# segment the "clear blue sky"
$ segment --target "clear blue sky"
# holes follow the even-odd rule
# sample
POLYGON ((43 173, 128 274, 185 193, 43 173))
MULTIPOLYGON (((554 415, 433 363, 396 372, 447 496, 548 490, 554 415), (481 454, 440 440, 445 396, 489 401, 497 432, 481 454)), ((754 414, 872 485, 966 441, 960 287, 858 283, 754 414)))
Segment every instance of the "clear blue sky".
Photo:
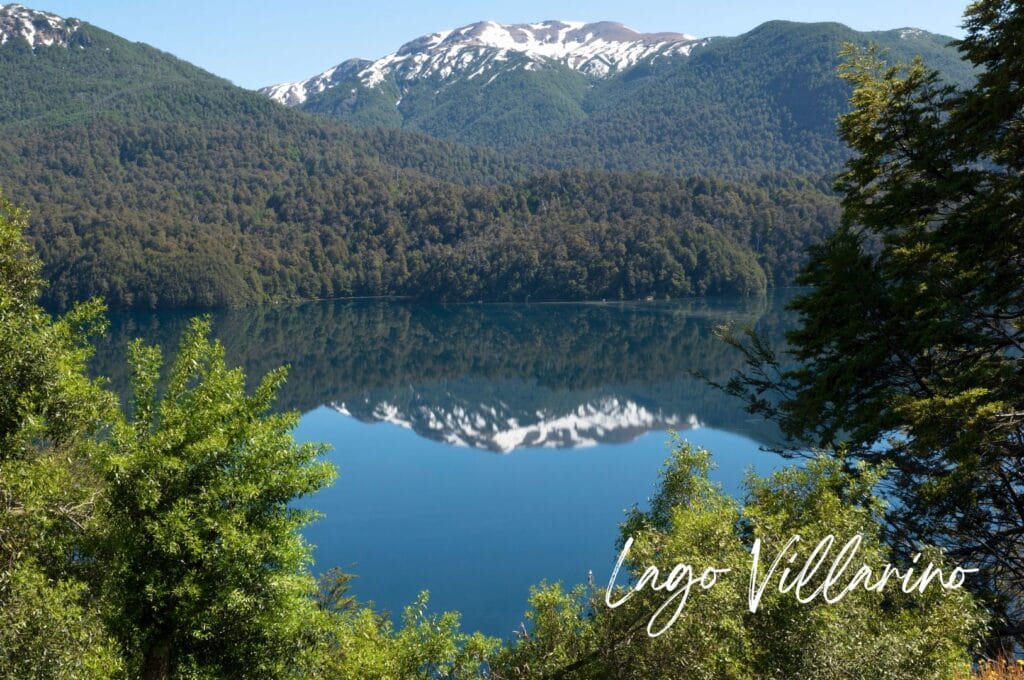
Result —
POLYGON ((79 18, 130 39, 151 44, 248 88, 309 77, 349 57, 377 58, 393 51, 407 41, 424 34, 487 19, 511 24, 549 19, 620 21, 639 31, 677 31, 699 36, 738 35, 772 18, 805 21, 839 21, 859 30, 878 30, 910 26, 959 37, 961 17, 968 0, 625 0, 591 0, 585 3, 556 0, 444 0, 440 3, 409 0, 361 0, 357 2, 322 0, 178 0, 174 2, 127 0, 20 0, 25 5, 79 18))

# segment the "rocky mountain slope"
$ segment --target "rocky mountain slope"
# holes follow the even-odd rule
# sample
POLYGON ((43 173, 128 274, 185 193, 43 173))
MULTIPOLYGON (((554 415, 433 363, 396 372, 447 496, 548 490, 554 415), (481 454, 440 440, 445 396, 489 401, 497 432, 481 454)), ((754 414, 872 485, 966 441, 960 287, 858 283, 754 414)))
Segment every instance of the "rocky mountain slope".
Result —
POLYGON ((22 40, 33 49, 39 46, 68 46, 82 22, 74 19, 67 20, 51 13, 31 9, 19 4, 0 5, 0 46, 11 40, 22 40))

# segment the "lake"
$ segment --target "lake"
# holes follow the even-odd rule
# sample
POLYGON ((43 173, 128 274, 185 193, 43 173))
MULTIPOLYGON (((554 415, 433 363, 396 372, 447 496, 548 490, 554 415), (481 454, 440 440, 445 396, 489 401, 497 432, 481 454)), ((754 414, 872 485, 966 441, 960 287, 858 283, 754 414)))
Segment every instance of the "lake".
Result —
MULTIPOLYGON (((279 394, 279 407, 303 413, 295 437, 328 443, 340 476, 333 486, 299 503, 324 513, 304 534, 314 547, 316 573, 335 566, 357 574, 353 594, 397 615, 422 589, 431 591, 430 610, 460 610, 464 628, 507 637, 523 619, 529 588, 545 579, 571 585, 588 580, 606 583, 616 558, 615 543, 625 508, 646 503, 668 452, 669 432, 711 450, 718 465, 713 476, 735 495, 747 470, 769 472, 780 460, 759 447, 779 441, 774 427, 745 413, 739 402, 708 385, 696 372, 721 381, 742 364, 739 356, 711 334, 720 323, 755 327, 779 347, 793 316, 783 309, 792 292, 778 291, 766 298, 728 298, 632 303, 445 305, 379 300, 336 301, 227 310, 212 314, 214 333, 226 347, 229 363, 242 366, 252 382, 275 366, 290 364, 290 378, 279 394)), ((135 336, 160 344, 169 355, 190 315, 185 312, 111 314, 111 329, 93 361, 94 372, 109 377, 113 388, 125 395, 124 347, 135 336)))

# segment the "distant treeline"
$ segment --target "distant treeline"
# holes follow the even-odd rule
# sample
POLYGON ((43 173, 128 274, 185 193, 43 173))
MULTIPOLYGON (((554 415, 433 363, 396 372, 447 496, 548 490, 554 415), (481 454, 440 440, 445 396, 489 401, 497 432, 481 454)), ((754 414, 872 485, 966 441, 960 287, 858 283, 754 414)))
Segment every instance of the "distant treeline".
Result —
POLYGON ((46 268, 48 302, 60 308, 73 300, 101 294, 113 307, 205 307, 262 301, 390 294, 442 300, 628 299, 732 292, 759 293, 769 285, 791 282, 808 246, 837 224, 837 204, 805 180, 770 175, 745 184, 698 178, 545 171, 506 184, 456 183, 368 159, 347 144, 348 128, 295 126, 157 123, 137 125, 99 120, 84 126, 29 131, 0 139, 0 155, 17 160, 0 167, 0 182, 17 202, 32 210, 32 235, 46 268))

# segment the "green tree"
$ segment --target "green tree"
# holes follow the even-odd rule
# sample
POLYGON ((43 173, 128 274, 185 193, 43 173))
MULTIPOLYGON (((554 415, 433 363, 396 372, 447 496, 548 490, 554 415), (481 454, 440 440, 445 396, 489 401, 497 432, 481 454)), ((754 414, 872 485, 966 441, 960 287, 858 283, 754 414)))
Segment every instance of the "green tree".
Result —
POLYGON ((28 217, 0 195, 0 670, 5 677, 34 678, 111 677, 121 666, 118 650, 91 604, 79 568, 68 556, 81 549, 83 539, 96 524, 96 507, 102 500, 102 485, 93 465, 99 453, 98 437, 115 404, 113 398, 85 376, 89 334, 102 326, 102 306, 95 302, 81 305, 56 321, 35 303, 42 286, 38 273, 40 268, 23 237, 28 217))
POLYGON ((368 607, 346 606, 334 613, 318 648, 320 655, 312 673, 316 676, 336 680, 390 680, 486 677, 486 662, 501 645, 500 641, 478 633, 468 634, 461 632, 458 613, 430 614, 426 609, 428 598, 424 591, 417 601, 403 610, 399 628, 390 619, 368 607))
POLYGON ((907 66, 888 66, 877 49, 849 50, 841 75, 853 84, 852 111, 840 119, 840 131, 855 154, 836 183, 842 197, 843 227, 813 252, 799 282, 814 287, 793 303, 800 316, 798 327, 789 337, 794 368, 786 368, 759 343, 745 344, 750 369, 729 384, 730 391, 746 396, 752 409, 776 417, 794 441, 827 447, 845 439, 854 458, 890 465, 889 492, 898 501, 889 517, 893 544, 911 550, 921 541, 944 546, 954 559, 982 568, 982 589, 999 616, 994 635, 1024 641, 1024 208, 1024 92, 1019 85, 1024 66, 1024 4, 1008 0, 981 0, 967 8, 964 39, 956 44, 966 60, 977 68, 977 82, 965 89, 946 86, 918 60, 907 66))
POLYGON ((334 468, 316 460, 322 449, 314 444, 296 444, 290 435, 298 415, 267 413, 285 371, 272 371, 250 395, 246 393, 243 372, 226 367, 222 346, 208 339, 208 321, 195 320, 189 325, 159 398, 160 350, 135 342, 129 357, 134 373, 134 411, 131 419, 119 423, 113 430, 113 452, 106 466, 109 500, 103 516, 104 530, 97 556, 103 566, 103 588, 109 624, 129 652, 136 672, 147 678, 231 676, 286 677, 297 671, 317 621, 317 608, 312 598, 317 586, 307 570, 311 555, 297 530, 312 518, 312 512, 289 507, 294 498, 316 491, 331 481, 334 468))
POLYGON ((291 501, 328 483, 334 471, 316 460, 320 447, 296 444, 290 434, 296 415, 266 413, 285 372, 273 371, 247 396, 243 372, 226 368, 222 346, 207 339, 208 323, 197 319, 190 323, 168 376, 160 377, 160 349, 132 343, 130 353, 135 399, 130 419, 121 413, 114 396, 86 375, 90 333, 104 328, 103 307, 99 302, 84 303, 56 321, 35 303, 41 288, 39 266, 23 236, 28 215, 0 198, 0 677, 7 678, 252 677, 431 678, 475 674, 498 641, 459 632, 457 614, 427 615, 425 596, 406 612, 400 629, 372 609, 358 606, 347 593, 348 576, 331 571, 318 586, 307 570, 310 554, 297 531, 312 515, 289 507, 291 501))
MULTIPOLYGON (((882 539, 882 501, 872 493, 880 473, 866 468, 861 476, 846 475, 839 462, 820 456, 802 467, 785 468, 767 478, 747 477, 747 502, 741 507, 708 478, 711 454, 681 442, 674 451, 647 511, 633 510, 621 528, 620 548, 632 537, 627 563, 635 577, 652 565, 660 568, 659 584, 678 563, 691 564, 697 577, 708 567, 728 569, 709 590, 694 586, 678 619, 656 638, 648 635, 667 626, 675 603, 650 626, 651 617, 670 597, 666 590, 643 589, 614 610, 605 605, 606 590, 595 588, 564 593, 559 585, 540 587, 532 593, 529 617, 534 626, 498 655, 493 664, 495 678, 818 678, 827 677, 892 678, 951 677, 970 668, 969 648, 981 629, 985 615, 964 591, 930 590, 909 595, 894 587, 880 592, 854 591, 838 603, 802 602, 769 586, 756 612, 750 613, 747 602, 753 541, 760 538, 764 555, 775 555, 794 534, 802 537, 802 546, 813 546, 831 533, 842 543, 859 533, 863 540, 855 561, 879 569, 893 557, 882 539)), ((921 560, 944 564, 938 552, 930 549, 921 560)), ((610 596, 614 602, 626 593, 619 587, 610 596)))

